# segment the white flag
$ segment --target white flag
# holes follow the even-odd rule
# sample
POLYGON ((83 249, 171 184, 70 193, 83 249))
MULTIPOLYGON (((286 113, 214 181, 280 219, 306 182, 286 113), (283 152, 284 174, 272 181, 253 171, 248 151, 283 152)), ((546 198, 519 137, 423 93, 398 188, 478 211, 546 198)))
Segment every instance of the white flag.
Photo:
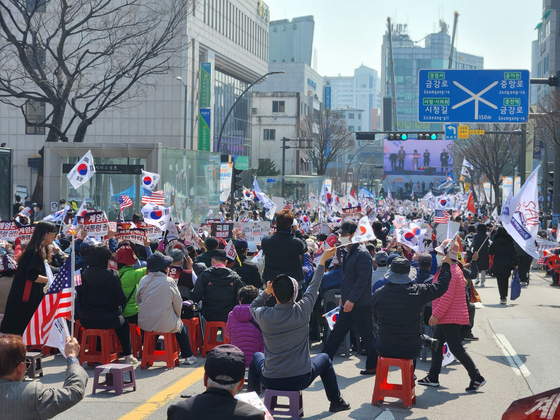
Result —
POLYGON ((224 250, 226 252, 226 256, 231 260, 235 260, 237 255, 235 247, 232 241, 230 240, 229 240, 224 250))
POLYGON ((243 186, 243 199, 248 201, 252 201, 253 199, 253 195, 252 195, 250 190, 243 186))
POLYGON ((70 208, 70 206, 69 205, 65 205, 63 209, 56 212, 45 217, 44 218, 43 220, 47 221, 58 222, 63 223, 66 216, 67 212, 70 208))
POLYGON ((352 242, 355 243, 364 242, 376 239, 374 232, 367 216, 364 216, 359 220, 357 230, 352 238, 352 242))
POLYGON ((151 204, 153 203, 147 203, 142 209, 142 214, 145 222, 152 225, 156 226, 163 231, 167 230, 167 225, 168 225, 173 207, 165 208, 167 207, 151 204))
POLYGON ((337 307, 325 314, 324 315, 330 329, 331 330, 333 329, 336 322, 338 318, 340 310, 340 307, 337 306, 337 307))
POLYGON ((504 211, 504 214, 508 214, 507 218, 502 216, 502 222, 504 227, 521 248, 530 255, 537 259, 539 258, 539 254, 535 244, 535 242, 539 228, 538 178, 539 166, 531 174, 517 194, 513 197, 504 211))
POLYGON ((76 189, 88 181, 96 172, 94 164, 94 160, 90 150, 88 151, 72 169, 68 174, 68 178, 74 189, 76 189))
POLYGON ((142 170, 142 182, 141 184, 143 188, 150 191, 154 191, 154 190, 158 183, 160 178, 160 175, 156 173, 153 173, 142 170))
POLYGON ((67 325, 66 321, 61 317, 54 319, 47 340, 45 344, 50 347, 58 348, 62 355, 66 357, 64 349, 65 347, 66 337, 70 335, 67 325))
POLYGON ((445 342, 443 348, 443 352, 442 367, 444 367, 448 365, 454 361, 455 359, 454 355, 451 352, 447 343, 448 342, 445 342))

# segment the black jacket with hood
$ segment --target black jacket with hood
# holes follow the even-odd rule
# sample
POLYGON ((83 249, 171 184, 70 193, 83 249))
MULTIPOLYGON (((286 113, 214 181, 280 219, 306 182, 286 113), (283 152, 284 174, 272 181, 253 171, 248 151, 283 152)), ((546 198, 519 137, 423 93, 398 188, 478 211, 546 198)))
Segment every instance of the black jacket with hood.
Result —
POLYGON ((76 288, 78 296, 79 311, 81 319, 111 319, 116 318, 121 314, 121 310, 126 304, 126 297, 123 291, 120 279, 114 270, 97 267, 89 267, 81 274, 82 284, 76 288))
POLYGON ((194 289, 191 296, 193 301, 197 302, 202 300, 202 314, 207 321, 216 321, 227 322, 229 312, 238 304, 237 295, 239 289, 245 285, 238 274, 234 271, 225 267, 218 267, 214 266, 207 269, 202 272, 196 281, 194 289))
POLYGON ((513 268, 519 265, 517 253, 514 246, 514 241, 512 238, 503 227, 499 227, 493 239, 493 241, 489 249, 489 255, 494 255, 492 270, 495 274, 510 274, 513 268))

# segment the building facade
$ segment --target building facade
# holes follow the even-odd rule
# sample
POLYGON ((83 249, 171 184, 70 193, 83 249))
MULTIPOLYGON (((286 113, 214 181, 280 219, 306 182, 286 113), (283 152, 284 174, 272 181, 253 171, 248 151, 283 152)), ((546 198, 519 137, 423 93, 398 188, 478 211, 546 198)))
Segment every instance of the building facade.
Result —
MULTIPOLYGON (((299 92, 274 92, 270 93, 256 92, 253 96, 253 113, 252 117, 253 131, 253 161, 256 167, 262 167, 266 165, 265 161, 273 162, 277 170, 281 171, 283 162, 283 155, 282 150, 283 138, 292 139, 298 138, 298 126, 301 114, 301 96, 299 92)), ((284 162, 286 175, 311 175, 312 165, 304 150, 298 148, 299 142, 287 141, 285 145, 291 147, 285 151, 284 162)))
MULTIPOLYGON (((451 46, 451 37, 448 33, 449 26, 442 21, 440 32, 430 34, 424 38, 424 47, 412 40, 408 33, 407 25, 399 24, 393 24, 393 53, 398 123, 398 130, 441 130, 441 124, 418 123, 418 70, 423 69, 447 69, 451 46)), ((381 97, 392 97, 391 78, 389 63, 389 36, 387 31, 383 37, 381 64, 381 97)), ((461 52, 455 49, 453 53, 452 69, 482 69, 484 62, 482 57, 461 52)), ((386 111, 382 108, 382 114, 386 111)))
MULTIPOLYGON (((106 110, 88 128, 84 144, 91 145, 96 163, 111 163, 111 158, 104 152, 99 156, 94 155, 101 144, 110 145, 135 145, 140 149, 155 147, 204 151, 208 152, 217 151, 218 137, 225 117, 235 101, 248 85, 267 72, 269 9, 261 0, 201 0, 194 2, 193 11, 184 22, 179 41, 186 47, 170 59, 174 66, 170 72, 149 78, 142 92, 123 103, 120 107, 106 110)), ((39 161, 37 151, 45 144, 46 130, 27 125, 19 110, 0 104, 0 141, 13 150, 13 184, 21 191, 32 192, 35 186, 37 169, 39 161)), ((62 191, 67 191, 67 198, 81 199, 85 193, 99 206, 96 197, 104 203, 110 203, 109 191, 77 191, 68 187, 66 177, 60 165, 78 161, 77 150, 71 147, 66 151, 53 147, 47 153, 53 153, 60 158, 50 160, 59 163, 57 167, 45 167, 44 203, 59 201, 62 191)), ((239 101, 224 127, 220 152, 235 155, 252 156, 251 94, 247 94, 239 101)), ((180 189, 188 196, 190 188, 180 188, 172 183, 160 186, 166 189, 166 204, 187 199, 177 194, 180 189)), ((111 179, 114 192, 126 190, 131 182, 138 184, 141 180, 139 175, 129 180, 116 176, 111 179)), ((147 158, 143 169, 154 172, 162 171, 163 160, 147 158)), ((39 104, 29 111, 38 121, 50 112, 49 105, 39 104)), ((173 169, 177 179, 185 179, 191 165, 178 162, 173 169)), ((133 165, 138 163, 135 156, 128 159, 120 152, 113 163, 133 165)), ((94 185, 106 185, 104 173, 94 185)), ((142 151, 144 158, 152 154, 148 151, 142 151)), ((69 133, 71 142, 73 129, 69 133)), ((139 206, 139 198, 134 208, 139 206)))
POLYGON ((313 16, 305 16, 301 17, 296 17, 291 20, 287 19, 270 22, 269 31, 269 51, 268 62, 290 62, 305 63, 311 67, 313 62, 313 50, 314 20, 313 16))
POLYGON ((363 131, 375 130, 374 125, 371 124, 371 110, 380 107, 380 102, 379 95, 380 91, 379 84, 379 77, 377 71, 363 65, 354 70, 354 75, 349 77, 344 77, 340 75, 336 77, 326 76, 324 79, 326 88, 331 90, 331 109, 354 108, 364 110, 363 120, 361 126, 363 131))

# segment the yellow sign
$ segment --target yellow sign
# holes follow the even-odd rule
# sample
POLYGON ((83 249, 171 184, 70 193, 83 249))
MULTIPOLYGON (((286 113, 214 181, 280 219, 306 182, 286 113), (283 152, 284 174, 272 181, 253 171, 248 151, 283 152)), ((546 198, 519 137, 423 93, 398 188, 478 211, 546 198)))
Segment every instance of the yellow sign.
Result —
POLYGON ((461 139, 469 138, 469 126, 464 125, 458 127, 458 138, 461 139))
POLYGON ((469 130, 469 135, 483 135, 485 134, 485 130, 469 130))

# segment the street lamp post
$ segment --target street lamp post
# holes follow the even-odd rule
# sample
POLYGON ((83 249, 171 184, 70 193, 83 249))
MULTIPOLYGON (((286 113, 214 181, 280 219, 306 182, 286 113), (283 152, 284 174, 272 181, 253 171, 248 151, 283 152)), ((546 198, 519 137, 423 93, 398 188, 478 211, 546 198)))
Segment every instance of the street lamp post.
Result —
POLYGON ((222 124, 219 135, 218 140, 216 151, 220 152, 223 130, 224 132, 225 125, 231 113, 239 101, 244 95, 247 92, 256 84, 263 79, 270 75, 275 74, 283 74, 286 72, 282 71, 277 71, 269 72, 264 75, 260 77, 248 86, 239 96, 235 101, 229 110, 222 124))
MULTIPOLYGON (((184 102, 184 126, 183 141, 183 145, 184 149, 187 149, 187 103, 188 105, 187 98, 188 100, 187 93, 187 85, 183 80, 181 76, 177 76, 176 79, 178 80, 183 84, 185 93, 184 96, 185 97, 184 102)), ((191 149, 193 148, 191 143, 191 149)))

